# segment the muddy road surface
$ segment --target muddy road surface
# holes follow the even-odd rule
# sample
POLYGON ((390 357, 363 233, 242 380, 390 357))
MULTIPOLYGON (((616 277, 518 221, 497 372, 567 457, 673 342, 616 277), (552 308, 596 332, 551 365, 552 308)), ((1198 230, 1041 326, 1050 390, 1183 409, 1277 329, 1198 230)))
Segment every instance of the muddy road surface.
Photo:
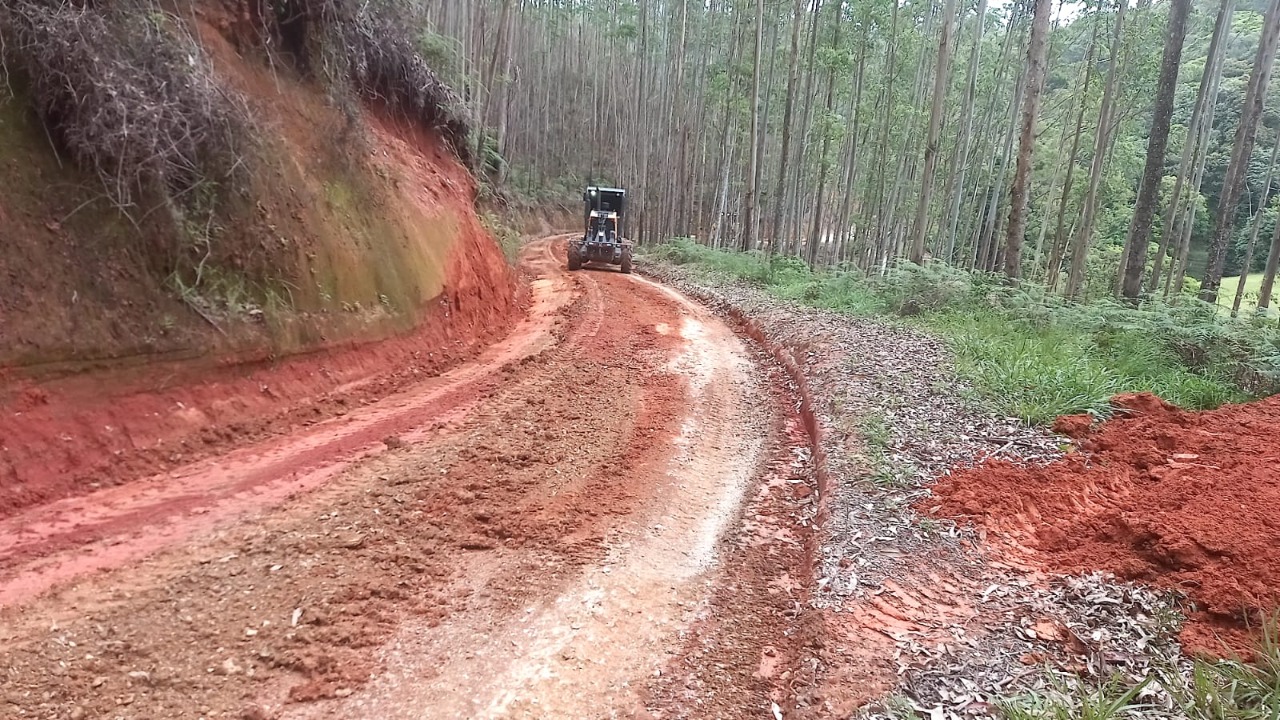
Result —
POLYGON ((609 269, 567 273, 561 243, 552 238, 528 245, 522 261, 533 291, 529 313, 510 335, 471 362, 344 414, 159 475, 24 510, 0 521, 0 716, 20 718, 799 718, 817 654, 807 608, 816 506, 811 447, 787 373, 708 310, 651 281, 609 269))

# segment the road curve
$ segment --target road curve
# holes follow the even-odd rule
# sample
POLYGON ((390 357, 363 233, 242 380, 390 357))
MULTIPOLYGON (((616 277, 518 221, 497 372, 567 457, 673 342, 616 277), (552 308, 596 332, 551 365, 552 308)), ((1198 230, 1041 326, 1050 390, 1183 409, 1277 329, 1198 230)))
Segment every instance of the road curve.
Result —
POLYGON ((651 280, 609 270, 566 272, 558 238, 528 245, 522 258, 535 298, 528 316, 511 335, 472 363, 327 422, 178 471, 27 511, 0 524, 0 659, 10 670, 0 682, 0 699, 29 716, 93 716, 126 707, 130 717, 425 718, 760 717, 777 705, 790 712, 792 648, 804 634, 785 629, 806 573, 804 493, 790 494, 797 483, 809 483, 805 438, 781 373, 709 311, 651 280), (729 658, 693 641, 708 632, 732 641, 729 658))

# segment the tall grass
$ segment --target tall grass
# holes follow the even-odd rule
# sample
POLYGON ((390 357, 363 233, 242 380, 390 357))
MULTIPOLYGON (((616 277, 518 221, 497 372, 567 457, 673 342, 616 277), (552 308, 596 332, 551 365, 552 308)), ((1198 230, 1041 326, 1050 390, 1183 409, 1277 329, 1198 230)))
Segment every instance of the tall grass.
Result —
POLYGON ((867 277, 855 270, 812 271, 797 259, 708 249, 689 240, 675 240, 651 250, 656 257, 712 275, 754 283, 780 298, 861 316, 888 317, 929 329, 947 340, 956 355, 957 369, 1002 413, 1032 423, 1047 423, 1059 415, 1085 412, 1106 415, 1112 395, 1146 390, 1187 409, 1206 409, 1271 393, 1280 388, 1280 331, 1255 319, 1229 320, 1193 298, 1181 298, 1178 305, 1150 304, 1139 310, 1103 300, 1085 305, 1069 304, 1033 285, 1010 289, 993 276, 968 273, 936 263, 926 268, 903 264, 881 277, 867 277))
MULTIPOLYGON (((1190 720, 1275 720, 1280 717, 1280 638, 1273 618, 1263 629, 1257 643, 1257 660, 1253 663, 1232 660, 1183 662, 1179 667, 1160 667, 1137 680, 1120 673, 1098 681, 1048 669, 1045 687, 997 698, 994 704, 1003 720, 1167 720, 1175 717, 1190 720)), ((861 713, 858 717, 879 720, 926 720, 932 716, 900 696, 891 696, 879 702, 876 711, 861 713)))
POLYGON ((1256 639, 1254 662, 1248 663, 1235 659, 1196 662, 1189 676, 1181 675, 1173 682, 1165 681, 1164 686, 1174 701, 1191 720, 1275 720, 1280 717, 1280 615, 1272 614, 1263 624, 1256 639))

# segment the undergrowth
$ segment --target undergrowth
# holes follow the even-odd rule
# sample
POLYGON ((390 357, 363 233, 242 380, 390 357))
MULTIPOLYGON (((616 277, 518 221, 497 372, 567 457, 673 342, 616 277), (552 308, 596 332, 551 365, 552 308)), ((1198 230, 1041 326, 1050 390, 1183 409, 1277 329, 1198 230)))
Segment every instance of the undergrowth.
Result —
POLYGON ((430 65, 424 55, 424 40, 416 30, 427 26, 417 5, 389 0, 271 0, 279 33, 285 37, 316 35, 318 42, 301 44, 297 50, 311 55, 313 63, 318 62, 332 84, 339 86, 346 80, 365 99, 384 103, 429 127, 437 128, 465 163, 470 160, 472 128, 461 98, 430 65))
POLYGON ((106 197, 128 214, 142 195, 159 195, 174 209, 195 210, 200 188, 240 185, 246 178, 246 153, 253 124, 245 100, 219 82, 202 50, 182 21, 146 0, 83 4, 66 0, 12 0, 0 4, 0 35, 3 60, 29 88, 31 99, 49 134, 75 162, 100 177, 106 197))
POLYGON ((860 419, 860 433, 865 442, 865 450, 871 470, 870 480, 880 488, 906 488, 911 487, 917 468, 907 459, 892 457, 888 449, 890 441, 890 425, 883 413, 869 413, 860 419))
POLYGON ((1088 685, 1076 679, 1060 677, 1047 690, 1027 693, 1002 700, 999 706, 1006 720, 1115 720, 1121 718, 1170 717, 1170 712, 1190 720, 1274 720, 1280 717, 1280 627, 1273 616, 1262 628, 1255 644, 1254 662, 1231 659, 1212 660, 1198 659, 1179 667, 1158 668, 1137 683, 1119 674, 1098 685, 1088 685))
POLYGON ((522 245, 522 237, 520 231, 498 213, 486 211, 481 213, 481 220, 486 229, 492 234, 499 244, 508 263, 513 265, 517 263, 522 245))
MULTIPOLYGON (((1235 659, 1187 661, 1178 666, 1154 668, 1139 680, 1120 673, 1098 680, 1045 669, 1043 686, 998 698, 995 703, 998 715, 1006 720, 1162 720, 1173 717, 1189 720, 1274 720, 1280 717, 1280 626, 1274 616, 1260 629, 1253 663, 1235 659)), ((921 707, 901 695, 892 695, 858 713, 861 720, 923 720, 940 716, 937 711, 921 707)))
POLYGON ((1137 309, 1107 301, 1070 304, 1034 285, 1011 288, 992 275, 972 274, 937 263, 924 267, 907 264, 891 269, 884 277, 868 277, 854 269, 815 271, 793 258, 714 250, 680 238, 650 250, 658 258, 759 285, 778 298, 862 316, 890 317, 931 330, 947 340, 955 353, 958 371, 1002 413, 1035 424, 1049 423, 1059 415, 1087 412, 1106 416, 1112 395, 1145 390, 1188 409, 1207 409, 1276 392, 1280 387, 1280 331, 1255 319, 1228 320, 1194 298, 1182 298, 1177 305, 1151 303, 1137 309))

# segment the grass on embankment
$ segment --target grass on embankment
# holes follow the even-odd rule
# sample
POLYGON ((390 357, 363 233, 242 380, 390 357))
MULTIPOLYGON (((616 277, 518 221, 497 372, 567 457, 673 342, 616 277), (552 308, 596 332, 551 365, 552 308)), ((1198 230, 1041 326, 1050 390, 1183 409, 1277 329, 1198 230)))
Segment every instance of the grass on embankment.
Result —
POLYGON ((1280 331, 1248 319, 1231 321, 1218 315, 1212 307, 1186 297, 1176 306, 1152 304, 1138 310, 1106 301, 1084 305, 1068 304, 1036 286, 1006 287, 994 276, 968 273, 936 263, 924 268, 906 264, 881 277, 868 278, 858 271, 813 271, 795 258, 776 257, 771 262, 760 254, 713 250, 686 240, 675 240, 651 250, 652 256, 711 273, 756 283, 777 297, 861 316, 893 317, 931 331, 946 339, 955 353, 958 371, 1001 413, 1032 423, 1049 423, 1058 415, 1088 412, 1106 415, 1112 395, 1146 390, 1184 408, 1206 409, 1275 392, 1280 378, 1280 331))
POLYGON ((1216 660, 1196 659, 1187 667, 1156 667, 1143 681, 1135 683, 1119 674, 1091 688, 1070 682, 1062 682, 1058 686, 1001 700, 998 704, 1005 720, 1105 720, 1182 717, 1192 720, 1274 720, 1280 717, 1280 638, 1276 618, 1272 617, 1263 626, 1257 639, 1254 662, 1249 663, 1234 659, 1216 660))

